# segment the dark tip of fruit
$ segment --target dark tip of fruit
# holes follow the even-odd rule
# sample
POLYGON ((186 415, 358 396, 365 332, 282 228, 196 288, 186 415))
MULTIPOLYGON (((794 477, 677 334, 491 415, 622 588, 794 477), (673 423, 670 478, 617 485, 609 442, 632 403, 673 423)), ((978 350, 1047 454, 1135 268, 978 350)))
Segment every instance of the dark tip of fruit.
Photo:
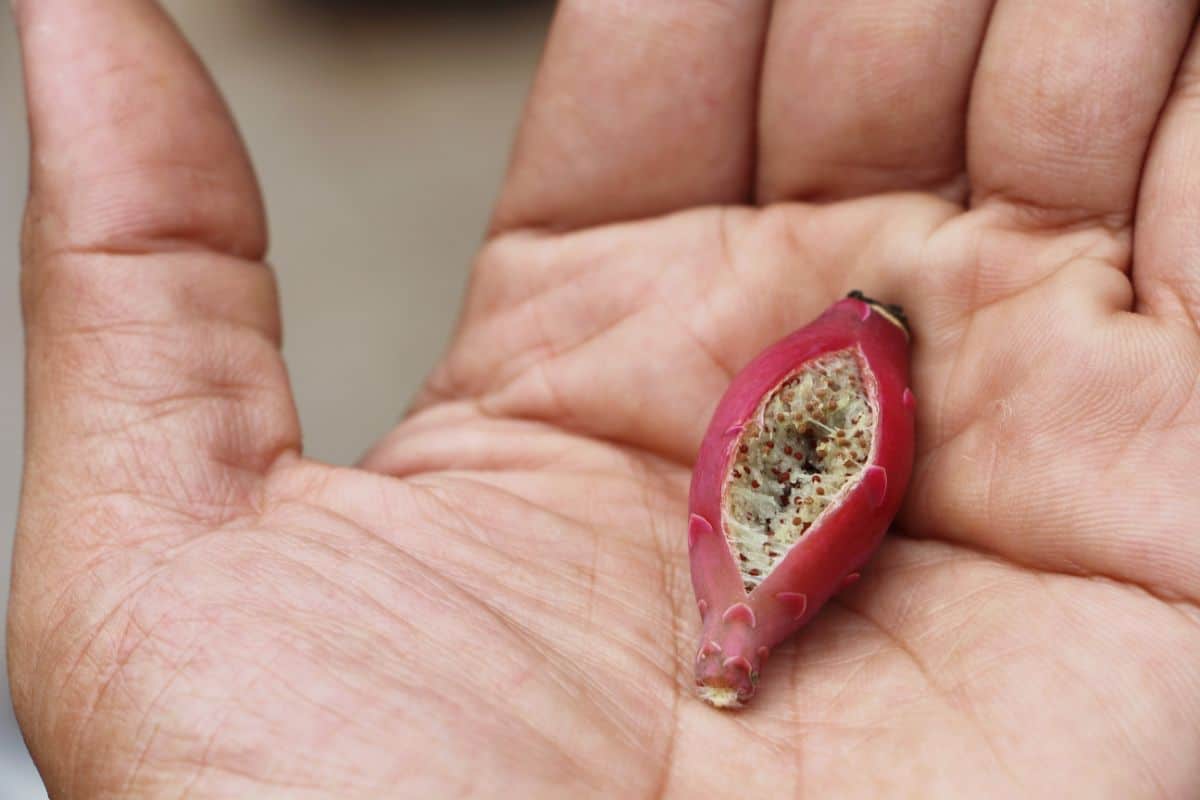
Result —
POLYGON ((872 306, 898 322, 907 334, 911 335, 911 330, 909 322, 902 306, 896 304, 884 303, 867 296, 862 292, 858 290, 851 290, 846 297, 859 300, 872 306))

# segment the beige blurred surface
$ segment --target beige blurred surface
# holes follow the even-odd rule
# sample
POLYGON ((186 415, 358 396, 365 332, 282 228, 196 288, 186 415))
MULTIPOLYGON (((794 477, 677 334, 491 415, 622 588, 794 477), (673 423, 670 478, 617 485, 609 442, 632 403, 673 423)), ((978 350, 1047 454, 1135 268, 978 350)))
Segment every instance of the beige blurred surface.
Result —
MULTIPOLYGON (((271 259, 280 274, 284 306, 285 348, 303 422, 308 454, 337 462, 351 462, 397 418, 440 351, 452 326, 469 265, 502 175, 509 144, 539 52, 550 12, 545 3, 492 3, 492 10, 450 9, 355 19, 303 10, 283 0, 168 0, 166 4, 209 65, 237 116, 256 163, 269 205, 272 228, 271 259)), ((17 298, 17 234, 25 180, 25 136, 17 56, 11 20, 0 12, 0 248, 9 266, 0 312, 0 502, 4 593, 6 598, 10 536, 15 521, 21 458, 21 339, 17 298)), ((0 722, 0 800, 44 797, 10 717, 6 687, 0 722)))

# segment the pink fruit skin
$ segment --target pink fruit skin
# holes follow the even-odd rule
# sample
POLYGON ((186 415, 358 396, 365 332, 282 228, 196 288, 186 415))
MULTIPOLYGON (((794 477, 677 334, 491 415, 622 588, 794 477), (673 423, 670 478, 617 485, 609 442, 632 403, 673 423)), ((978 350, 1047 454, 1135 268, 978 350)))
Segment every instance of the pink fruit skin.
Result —
POLYGON ((695 670, 698 686, 737 691, 736 706, 747 702, 757 689, 760 667, 771 649, 804 626, 874 553, 900 507, 911 475, 914 435, 914 398, 908 387, 909 341, 902 327, 865 301, 848 297, 834 304, 816 320, 773 345, 748 364, 734 379, 714 413, 695 464, 690 490, 689 553, 693 586, 703 620, 695 670), (872 396, 878 417, 868 465, 754 590, 747 596, 734 555, 722 529, 722 495, 742 426, 752 417, 765 397, 808 361, 827 353, 848 348, 858 349, 866 389, 872 396))

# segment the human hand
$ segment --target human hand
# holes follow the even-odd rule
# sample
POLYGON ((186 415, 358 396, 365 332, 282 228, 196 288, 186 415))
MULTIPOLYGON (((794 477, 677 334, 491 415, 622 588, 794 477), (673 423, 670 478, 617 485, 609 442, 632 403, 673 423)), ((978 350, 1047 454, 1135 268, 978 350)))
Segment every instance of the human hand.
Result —
POLYGON ((1185 56, 1196 3, 1060 2, 1053 17, 1028 0, 983 1, 792 3, 628 3, 569 0, 561 7, 488 240, 480 254, 457 337, 411 413, 352 470, 306 460, 278 344, 279 324, 256 184, 224 107, 184 44, 150 0, 24 0, 17 5, 27 67, 34 152, 22 280, 28 339, 28 440, 9 629, 14 704, 52 797, 724 796, 1185 797, 1200 791, 1200 611, 1200 503, 1191 469, 1200 439, 1200 286, 1198 46, 1185 56), (691 695, 695 618, 684 550, 688 468, 711 411, 735 368, 852 287, 905 306, 913 323, 919 449, 907 508, 863 579, 771 659, 752 707, 717 713, 691 695))

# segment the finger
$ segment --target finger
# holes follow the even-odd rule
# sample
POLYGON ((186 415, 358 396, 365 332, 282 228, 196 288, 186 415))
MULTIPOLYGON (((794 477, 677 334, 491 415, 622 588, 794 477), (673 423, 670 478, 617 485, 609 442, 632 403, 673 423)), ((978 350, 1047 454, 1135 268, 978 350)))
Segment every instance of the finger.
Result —
MULTIPOLYGON (((921 299, 914 277, 927 265, 929 236, 959 209, 931 198, 908 195, 815 206, 780 206, 758 213, 744 209, 702 209, 660 220, 614 226, 562 236, 512 235, 492 243, 484 252, 459 334, 417 406, 467 400, 475 414, 537 420, 690 464, 716 402, 735 373, 765 347, 816 317, 831 302, 855 287, 909 307, 921 299)), ((373 467, 383 462, 379 451, 365 462, 373 467)))
POLYGON ((976 59, 993 0, 923 0, 901 4, 886 0, 843 0, 835 4, 804 0, 778 4, 772 18, 764 63, 757 197, 766 202, 782 199, 838 199, 882 191, 923 189, 952 194, 960 191, 964 163, 966 103, 976 59))
POLYGON ((195 56, 157 5, 149 0, 119 0, 110 3, 57 0, 21 0, 16 5, 26 73, 27 98, 33 144, 30 245, 40 249, 131 251, 201 246, 250 259, 260 259, 265 248, 265 224, 257 186, 241 142, 224 105, 195 56))
POLYGON ((148 0, 22 0, 15 5, 24 58, 32 144, 31 190, 25 236, 23 300, 27 322, 29 490, 96 495, 147 496, 184 502, 218 515, 246 499, 253 474, 297 442, 295 415, 277 347, 278 319, 272 275, 257 259, 264 246, 264 226, 254 178, 225 107, 192 52, 158 7, 148 0))
POLYGON ((492 224, 495 230, 530 227, 572 228, 663 213, 689 206, 746 200, 752 175, 758 68, 768 11, 766 0, 713 0, 685 3, 631 3, 620 0, 564 0, 560 6, 514 151, 510 171, 492 224))
POLYGON ((1137 214, 1133 279, 1139 309, 1160 317, 1186 320, 1195 325, 1200 318, 1200 229, 1196 226, 1200 216, 1200 35, 1194 35, 1153 142, 1144 174, 1137 214))
POLYGON ((1083 223, 1123 229, 1131 222, 1139 177, 1148 143, 1184 47, 1195 8, 1195 0, 1113 0, 1103 3, 1075 0, 1055 4, 1053 15, 1039 0, 1000 0, 993 14, 973 89, 968 124, 968 166, 974 206, 991 205, 1006 218, 1034 227, 1061 227, 1083 223))

